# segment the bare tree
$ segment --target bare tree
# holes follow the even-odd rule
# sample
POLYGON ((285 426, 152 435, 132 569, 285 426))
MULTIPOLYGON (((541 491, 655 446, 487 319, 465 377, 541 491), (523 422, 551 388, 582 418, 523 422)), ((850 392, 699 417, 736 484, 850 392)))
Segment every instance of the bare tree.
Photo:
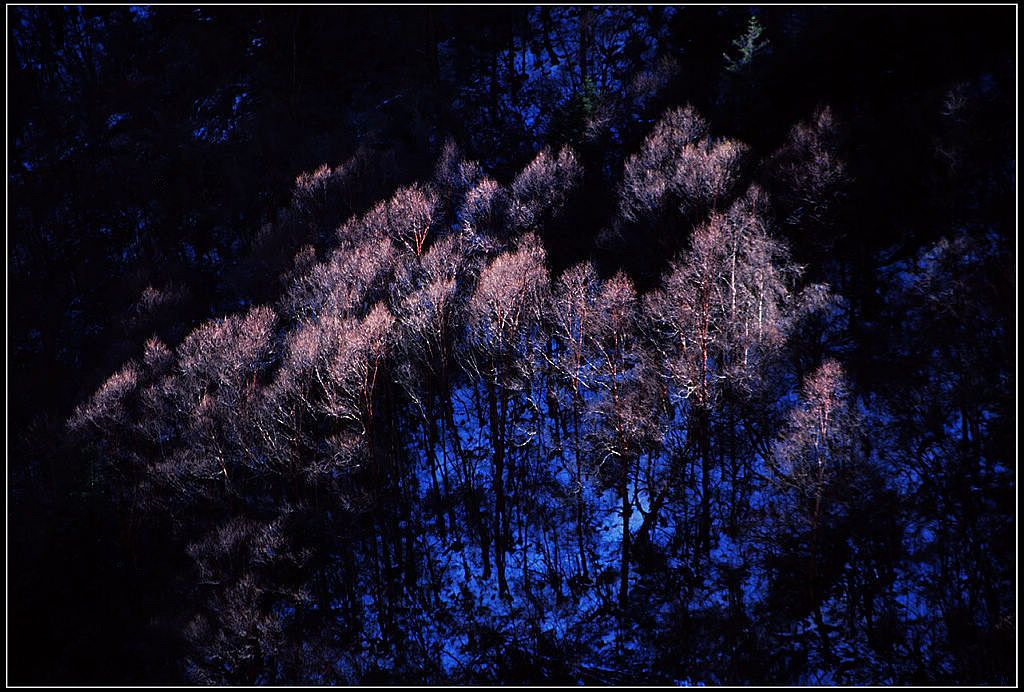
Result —
POLYGON ((710 547, 712 481, 711 416, 726 386, 740 393, 756 387, 783 347, 792 309, 789 285, 796 273, 782 245, 766 232, 763 194, 754 187, 724 214, 713 213, 708 223, 695 230, 690 249, 674 262, 661 287, 647 301, 672 393, 687 415, 687 437, 701 465, 701 544, 705 553, 710 547))
POLYGON ((785 488, 797 494, 799 505, 810 528, 807 576, 808 602, 812 608, 825 656, 832 657, 831 648, 823 621, 821 608, 825 587, 820 572, 822 535, 828 498, 841 492, 833 486, 844 474, 848 474, 858 455, 859 413, 851 404, 842 366, 834 360, 828 360, 804 380, 799 404, 792 409, 787 425, 773 451, 774 457, 780 465, 778 479, 785 488))
POLYGON ((365 215, 363 223, 381 235, 389 238, 399 246, 418 256, 425 251, 428 239, 437 230, 439 201, 435 192, 429 187, 415 184, 398 190, 391 199, 376 206, 365 215))
POLYGON ((504 240, 507 234, 505 225, 510 201, 508 191, 490 177, 482 177, 467 193, 457 213, 459 227, 464 231, 470 231, 482 236, 504 240))
POLYGON ((764 162, 762 172, 765 184, 771 191, 782 225, 782 229, 790 239, 802 261, 828 262, 837 243, 842 241, 837 214, 847 195, 852 178, 841 156, 844 136, 843 128, 829 106, 818 107, 809 120, 797 124, 791 129, 785 143, 764 162))
POLYGON ((516 177, 511 186, 511 202, 509 212, 510 226, 516 234, 527 232, 543 232, 552 219, 556 217, 566 205, 573 190, 579 186, 582 178, 582 168, 571 148, 565 147, 555 156, 547 149, 542 150, 532 162, 516 177))
MULTIPOLYGON (((591 341, 596 333, 599 316, 598 299, 600 288, 599 276, 591 263, 573 265, 558 278, 553 295, 549 315, 550 328, 558 345, 553 364, 567 394, 571 429, 567 435, 573 451, 573 493, 576 499, 575 512, 577 547, 580 570, 584 580, 590 580, 586 535, 588 522, 584 488, 585 483, 586 449, 581 438, 583 413, 586 407, 585 394, 595 387, 588 367, 592 352, 591 341)), ((552 412, 556 429, 559 423, 557 412, 552 412)))
POLYGON ((627 159, 619 192, 619 212, 621 217, 630 222, 658 223, 665 215, 680 212, 684 218, 694 218, 723 200, 737 182, 740 163, 747 150, 747 146, 732 140, 712 140, 707 122, 691 107, 671 109, 658 121, 650 135, 645 139, 640 151, 627 159))
POLYGON ((399 335, 396 345, 401 355, 396 364, 399 378, 422 424, 427 461, 437 490, 436 470, 440 469, 445 495, 438 493, 439 503, 447 506, 450 526, 455 529, 455 507, 451 492, 448 452, 449 442, 457 458, 465 465, 459 430, 455 424, 451 390, 453 369, 457 367, 456 350, 465 322, 465 303, 469 285, 475 280, 476 264, 473 257, 473 233, 465 231, 440 237, 417 262, 407 285, 396 298, 399 335), (441 450, 441 460, 437 456, 438 444, 441 450))
POLYGON ((505 467, 512 426, 510 407, 514 398, 527 390, 535 363, 539 356, 536 352, 536 339, 550 287, 544 251, 535 236, 528 235, 520 239, 517 249, 499 255, 481 272, 476 289, 467 307, 468 326, 473 349, 468 366, 481 378, 486 390, 492 459, 492 474, 495 502, 493 521, 495 541, 495 552, 500 594, 506 598, 509 594, 505 573, 505 557, 508 520, 505 504, 505 467))
POLYGON ((639 304, 632 281, 620 273, 603 283, 597 296, 593 334, 589 338, 591 351, 588 366, 595 369, 598 394, 589 405, 588 416, 592 422, 591 438, 598 461, 606 478, 613 482, 619 496, 622 525, 618 599, 620 617, 624 617, 628 603, 631 536, 630 523, 634 507, 630 486, 631 475, 641 453, 659 443, 661 431, 658 422, 658 390, 648 366, 651 356, 643 351, 637 324, 639 304))
POLYGON ((278 303, 283 314, 295 320, 313 320, 324 314, 332 314, 355 317, 365 315, 373 304, 384 296, 397 263, 398 250, 390 240, 373 234, 333 251, 325 261, 313 264, 300 258, 298 261, 308 266, 307 270, 296 274, 278 303))

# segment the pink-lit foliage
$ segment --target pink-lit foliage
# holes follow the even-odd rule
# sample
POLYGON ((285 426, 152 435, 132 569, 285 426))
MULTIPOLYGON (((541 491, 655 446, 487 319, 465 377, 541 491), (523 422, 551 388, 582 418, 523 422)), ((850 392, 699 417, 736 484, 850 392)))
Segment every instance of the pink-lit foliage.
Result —
POLYGON ((483 171, 477 162, 464 159, 460 149, 453 139, 449 138, 445 142, 443 146, 433 173, 432 182, 436 190, 438 198, 445 203, 450 203, 461 198, 484 177, 483 171))
POLYGON ((634 460, 645 449, 658 442, 660 431, 658 423, 659 389, 653 376, 654 355, 647 350, 638 327, 640 304, 633 282, 621 272, 601 284, 594 303, 592 333, 587 339, 590 345, 588 362, 594 369, 594 381, 600 396, 593 400, 589 415, 592 419, 599 460, 612 461, 617 467, 634 460))
POLYGON ((264 375, 277 359, 275 332, 277 317, 269 307, 255 306, 244 315, 235 315, 205 323, 188 336, 178 349, 177 375, 164 384, 175 403, 180 417, 178 433, 184 442, 188 465, 179 471, 207 479, 219 476, 230 482, 233 465, 252 466, 259 463, 259 447, 256 426, 256 418, 264 375))
POLYGON ((258 302, 269 302, 278 298, 279 286, 286 286, 296 275, 297 266, 288 267, 292 257, 306 252, 305 248, 322 251, 333 244, 338 227, 348 218, 365 210, 393 188, 397 173, 397 165, 393 152, 360 147, 343 163, 334 167, 324 165, 313 171, 300 174, 295 181, 290 205, 276 209, 271 219, 261 225, 254 235, 244 258, 235 266, 224 267, 222 279, 225 285, 240 287, 258 302), (279 284, 267 279, 284 274, 279 284))
POLYGON ((364 315, 374 303, 384 297, 388 289, 397 260, 398 250, 389 238, 370 236, 333 251, 325 261, 310 266, 308 270, 295 277, 285 291, 279 304, 283 314, 294 319, 310 320, 325 314, 348 316, 364 315))
POLYGON ((229 485, 261 467, 262 441, 257 429, 263 380, 278 355, 275 348, 277 319, 271 308, 256 306, 246 313, 209 321, 190 333, 174 353, 155 336, 146 343, 141 366, 131 362, 104 385, 93 399, 75 415, 70 424, 80 432, 87 423, 99 427, 99 442, 107 451, 104 463, 110 472, 123 479, 123 489, 130 492, 135 504, 171 508, 182 501, 175 492, 207 492, 211 482, 229 485))
POLYGON ((662 427, 659 423, 660 397, 661 390, 651 369, 651 354, 643 347, 638 326, 640 304, 632 281, 621 272, 601 284, 596 297, 591 359, 595 372, 597 395, 588 402, 586 413, 589 446, 600 478, 608 485, 615 488, 619 497, 622 528, 618 575, 618 602, 621 608, 628 602, 632 536, 630 525, 636 499, 630 492, 631 481, 635 490, 635 469, 642 453, 660 443, 662 427))
POLYGON ((330 314, 300 324, 287 335, 280 367, 263 392, 258 421, 260 437, 273 467, 280 473, 329 483, 338 471, 353 470, 366 461, 372 453, 374 414, 379 390, 387 383, 387 362, 393 342, 393 318, 385 305, 378 302, 361 318, 330 314))
POLYGON ((453 342, 457 333, 461 331, 463 318, 464 287, 475 280, 475 268, 470 259, 469 237, 460 233, 445 236, 434 243, 418 263, 404 290, 395 294, 395 301, 403 335, 402 348, 412 361, 429 370, 438 372, 452 361, 453 342))
POLYGON ((158 448, 163 447, 169 440, 173 431, 172 424, 175 418, 176 405, 173 396, 173 371, 176 361, 174 353, 155 336, 146 341, 143 363, 147 377, 140 394, 140 412, 136 429, 147 440, 158 448))
POLYGON ((474 368, 491 367, 499 360, 509 365, 514 361, 517 368, 528 367, 535 355, 531 353, 533 335, 543 316, 548 297, 550 282, 544 249, 535 235, 527 235, 521 238, 516 248, 498 255, 480 274, 475 291, 467 304, 467 317, 471 343, 475 348, 476 357, 471 360, 474 368))
POLYGON ((234 315, 204 323, 188 336, 178 349, 180 377, 192 393, 202 396, 210 392, 214 384, 221 396, 234 396, 240 394, 238 389, 247 385, 276 359, 273 338, 277 316, 272 309, 262 306, 254 306, 244 316, 234 315))
POLYGON ((543 224, 556 216, 564 207, 582 179, 582 167, 570 147, 564 147, 556 156, 547 149, 542 150, 532 162, 511 183, 511 202, 509 212, 510 226, 515 234, 539 231, 543 224))
MULTIPOLYGON (((834 359, 828 359, 804 378, 799 401, 791 410, 784 426, 771 451, 775 473, 774 480, 780 494, 773 503, 797 530, 810 530, 810 546, 808 584, 813 601, 819 589, 819 560, 818 549, 823 543, 829 515, 840 510, 843 503, 856 503, 857 498, 850 496, 851 490, 871 475, 871 469, 865 465, 861 439, 863 419, 859 408, 852 399, 843 366, 834 359), (791 502, 785 502, 786 493, 791 494, 791 502)), ((820 619, 820 610, 814 613, 820 619)))
POLYGON ((373 235, 387 238, 404 250, 418 256, 424 252, 428 241, 440 221, 438 211, 440 203, 436 193, 429 187, 416 184, 398 190, 391 199, 376 206, 364 217, 363 222, 373 235))
POLYGON ((467 192, 464 200, 458 211, 458 222, 461 229, 485 236, 505 238, 505 220, 508 213, 509 199, 508 191, 490 177, 483 177, 467 192))
POLYGON ((689 250, 674 261, 660 288, 647 297, 648 312, 658 333, 668 376, 677 395, 704 409, 712 407, 723 385, 754 387, 765 372, 760 368, 778 354, 785 341, 792 308, 791 285, 798 272, 790 262, 785 248, 767 232, 764 194, 754 186, 725 213, 716 213, 694 232, 689 250))
POLYGON ((828 106, 818 108, 808 121, 798 123, 791 130, 785 142, 765 163, 765 178, 770 181, 774 201, 785 225, 797 230, 801 243, 824 250, 835 242, 835 223, 837 207, 844 201, 851 179, 840 153, 844 134, 842 126, 828 106))
POLYGON ((790 413, 788 420, 771 452, 775 493, 769 502, 783 522, 780 528, 807 539, 807 548, 802 561, 807 571, 801 575, 823 648, 827 651, 831 646, 827 632, 823 627, 823 610, 820 602, 829 581, 823 548, 833 541, 832 518, 843 511, 842 505, 855 505, 858 499, 850 494, 870 472, 861 462, 860 429, 861 419, 848 391, 842 365, 829 358, 804 379, 800 400, 790 413))
POLYGON ((366 197, 393 177, 395 163, 393 154, 360 147, 346 162, 334 167, 324 164, 312 172, 304 172, 297 177, 293 188, 291 209, 301 223, 311 228, 318 234, 325 230, 329 231, 357 209, 366 197))
POLYGON ((385 305, 377 303, 363 319, 331 314, 324 315, 317 321, 305 322, 288 335, 286 354, 274 385, 277 395, 299 396, 311 414, 324 414, 359 424, 369 405, 367 398, 373 386, 375 369, 379 368, 391 342, 390 333, 394 320, 385 305))
POLYGON ((383 368, 393 342, 394 319, 387 307, 379 302, 365 318, 359 321, 338 321, 331 318, 322 326, 329 340, 326 364, 327 389, 324 410, 330 416, 364 426, 369 425, 374 415, 374 394, 379 382, 384 383, 383 368))
POLYGON ((590 454, 582 423, 586 405, 585 395, 595 389, 594 375, 591 366, 591 339, 596 330, 600 280, 592 262, 575 264, 563 272, 554 285, 547 315, 548 328, 556 346, 551 357, 548 402, 556 445, 564 452, 572 483, 575 511, 573 518, 575 525, 576 547, 582 572, 589 576, 589 559, 587 553, 588 526, 586 521, 587 503, 583 494, 585 484, 595 465, 590 454))
POLYGON ((174 361, 173 353, 168 348, 158 337, 153 336, 145 342, 143 362, 148 371, 152 376, 161 377, 167 374, 172 366, 174 361))
POLYGON ((739 178, 740 166, 748 149, 744 144, 729 139, 713 140, 707 122, 691 107, 671 109, 659 120, 639 151, 627 159, 619 192, 619 213, 624 220, 636 223, 653 223, 666 214, 680 213, 685 217, 699 215, 723 201, 735 186, 739 178))
MULTIPOLYGON (((718 515, 711 473, 724 465, 715 427, 727 404, 785 396, 785 377, 776 375, 795 321, 824 304, 809 291, 802 303, 792 296, 800 272, 771 231, 769 201, 759 186, 735 197, 745 146, 711 138, 709 126, 691 107, 669 111, 626 165, 613 227, 635 229, 671 221, 697 224, 656 288, 643 295, 624 271, 603 279, 594 262, 576 262, 552 283, 544 241, 565 218, 584 171, 571 149, 541 151, 505 188, 447 142, 430 180, 404 186, 366 211, 326 229, 331 212, 356 204, 349 170, 324 168, 298 178, 289 225, 309 224, 307 240, 286 246, 291 262, 274 308, 259 306, 201 324, 173 350, 154 336, 139 362, 128 363, 76 412, 72 425, 97 441, 143 504, 161 507, 184 523, 196 505, 213 518, 190 535, 188 550, 200 579, 213 583, 185 632, 208 657, 191 661, 194 679, 217 680, 219 659, 250 660, 272 655, 288 617, 273 617, 259 604, 273 602, 286 613, 330 609, 343 592, 354 618, 374 615, 382 631, 393 625, 391 609, 436 565, 414 516, 433 516, 443 546, 473 546, 474 559, 462 558, 467 580, 477 560, 487 581, 493 560, 502 597, 540 582, 525 558, 532 541, 572 547, 571 568, 550 564, 556 585, 567 569, 616 584, 622 613, 633 588, 634 541, 650 540, 664 506, 692 525, 699 515, 704 544, 718 515), (616 513, 622 527, 615 565, 595 555, 595 509, 600 503, 616 513), (289 522, 299 517, 323 531, 322 573, 289 522), (548 512, 547 497, 571 527, 562 532, 554 517, 527 527, 525 517, 548 512), (509 558, 522 549, 523 575, 512 575, 509 558), (668 459, 666 434, 681 438, 668 459), (616 508, 599 491, 613 489, 616 508), (632 520, 638 510, 644 514, 640 531, 632 520), (370 590, 372 607, 358 594, 370 590)), ((838 376, 825 369, 810 379, 803 399, 776 450, 794 461, 814 438, 813 412, 840 410, 838 376)), ((140 309, 161 304, 153 289, 143 295, 140 309)), ((835 427, 818 436, 832 445, 835 427)))
POLYGON ((829 478, 847 470, 856 453, 855 442, 859 425, 856 410, 849 401, 850 396, 843 367, 836 360, 828 359, 804 379, 799 403, 791 410, 786 426, 775 447, 774 453, 789 481, 805 488, 827 483, 829 478))
POLYGON ((140 369, 136 363, 130 361, 116 373, 107 379, 85 404, 79 405, 68 424, 74 429, 80 429, 90 426, 102 432, 109 432, 129 422, 124 409, 126 398, 135 392, 139 383, 140 369))
POLYGON ((600 281, 594 266, 589 262, 574 265, 566 270, 558 279, 555 285, 549 311, 549 321, 552 333, 559 346, 555 363, 556 371, 564 379, 575 401, 582 401, 582 391, 587 389, 589 377, 584 369, 590 362, 590 341, 597 332, 598 309, 597 298, 600 288, 600 281))

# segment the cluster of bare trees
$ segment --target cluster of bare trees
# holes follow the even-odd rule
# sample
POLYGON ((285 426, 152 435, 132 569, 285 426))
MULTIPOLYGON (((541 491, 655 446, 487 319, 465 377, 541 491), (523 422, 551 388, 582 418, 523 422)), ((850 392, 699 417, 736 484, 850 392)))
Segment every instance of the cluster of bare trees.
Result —
MULTIPOLYGON (((759 169, 742 143, 712 137, 709 125, 691 108, 668 111, 624 169, 617 214, 606 231, 621 236, 637 223, 656 229, 662 249, 677 248, 655 289, 641 294, 625 272, 603 277, 593 262, 578 262, 553 277, 541 238, 550 224, 561 223, 583 176, 572 150, 543 151, 507 186, 447 146, 430 181, 414 184, 340 224, 328 249, 300 248, 276 303, 204 323, 173 350, 153 338, 140 361, 127 364, 81 407, 70 424, 94 451, 96 475, 116 498, 128 536, 150 513, 164 513, 194 567, 179 594, 187 617, 188 671, 194 680, 255 683, 366 680, 384 668, 397 679, 472 680, 470 660, 500 676, 511 651, 542 651, 542 621, 568 600, 577 605, 569 629, 594 622, 615 635, 611 650, 594 634, 563 634, 580 656, 635 655, 650 611, 715 614, 707 594, 719 585, 729 597, 727 622, 768 676, 786 677, 763 653, 783 640, 751 641, 749 624, 812 621, 814 659, 835 664, 837 632, 876 631, 881 616, 858 583, 885 590, 872 562, 842 561, 862 535, 840 525, 855 503, 851 490, 879 475, 862 443, 861 410, 838 361, 824 358, 812 326, 840 319, 828 287, 808 283, 774 228, 780 214, 774 199, 753 180, 771 170, 791 186, 780 218, 825 215, 843 173, 820 134, 833 126, 828 110, 796 128, 786 146, 759 169), (491 593, 508 618, 497 626, 480 615, 491 593), (467 634, 456 655, 447 650, 456 631, 467 634), (534 623, 525 641, 513 624, 522 620, 534 623), (467 659, 453 669, 444 658, 463 654, 467 659)), ((349 180, 327 167, 298 179, 292 214, 313 224, 332 220, 349 180)), ((692 618, 664 629, 666 639, 697 637, 692 618)))

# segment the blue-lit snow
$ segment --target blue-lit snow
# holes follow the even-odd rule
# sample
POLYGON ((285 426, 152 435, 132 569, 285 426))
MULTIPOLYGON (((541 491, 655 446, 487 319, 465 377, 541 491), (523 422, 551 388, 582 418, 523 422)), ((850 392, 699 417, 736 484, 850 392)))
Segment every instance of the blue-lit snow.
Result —
MULTIPOLYGON (((464 679, 482 664, 468 628, 487 627, 529 650, 537 629, 559 641, 570 640, 586 622, 588 646, 594 657, 584 663, 589 670, 599 671, 601 660, 610 660, 639 646, 630 633, 620 633, 607 605, 616 602, 622 534, 621 499, 614 488, 604 488, 589 474, 577 485, 571 451, 556 445, 546 424, 538 428, 528 414, 514 425, 509 447, 521 453, 538 445, 550 454, 528 454, 530 466, 522 471, 531 483, 529 500, 516 495, 517 488, 508 487, 508 512, 531 511, 527 529, 516 529, 506 556, 505 572, 511 596, 506 600, 498 596, 497 564, 490 543, 492 576, 483 580, 483 555, 462 515, 445 539, 434 529, 420 534, 418 552, 431 562, 431 582, 440 585, 440 609, 457 619, 465 612, 465 624, 434 617, 429 607, 417 613, 415 633, 426 650, 435 652, 441 672, 452 679, 464 679), (590 571, 595 584, 572 594, 564 581, 556 588, 550 576, 554 571, 567 578, 578 573, 574 504, 575 492, 581 492, 592 520, 590 571)), ((743 612, 762 607, 768 595, 768 576, 761 567, 763 546, 754 535, 716 530, 703 581, 688 598, 691 612, 721 612, 738 596, 726 586, 739 573, 739 606, 743 612)), ((817 630, 811 616, 786 631, 763 633, 785 645, 779 657, 807 657, 806 664, 795 663, 795 684, 866 684, 865 671, 886 670, 860 630, 836 639, 838 668, 819 659, 817 630)), ((455 430, 465 454, 466 467, 460 467, 448 429, 435 450, 438 478, 468 475, 476 487, 488 489, 493 482, 486 414, 478 409, 480 393, 464 387, 453 391, 455 430)), ((936 619, 924 591, 935 576, 931 567, 924 563, 898 569, 892 591, 905 622, 929 623, 936 619)), ((664 474, 665 458, 643 459, 641 463, 653 462, 654 472, 632 473, 628 489, 633 507, 629 527, 632 534, 639 530, 653 500, 646 484, 664 474)), ((374 644, 384 640, 377 621, 377 605, 369 594, 364 597, 366 650, 376 650, 380 666, 386 667, 391 654, 374 644)), ((909 526, 902 542, 911 553, 933 549, 937 526, 909 526)), ((837 598, 825 601, 821 612, 826 629, 845 627, 845 605, 837 598)), ((712 470, 713 508, 724 502, 730 489, 725 472, 716 465, 712 470)), ((417 450, 416 480, 421 488, 434 488, 435 481, 422 450, 417 450)), ((764 513, 773 503, 764 487, 747 498, 750 511, 764 513)), ((910 493, 924 479, 890 476, 891 483, 903 493, 910 493)), ((663 549, 672 537, 671 517, 668 527, 655 526, 650 538, 663 549)), ((781 414, 799 402, 795 381, 789 394, 773 404, 781 414)), ((749 460, 756 475, 768 479, 773 473, 759 456, 749 460)), ((692 567, 669 554, 667 568, 686 574, 692 567)), ((861 412, 884 425, 885 413, 868 405, 861 412)), ((700 503, 699 491, 689 479, 689 503, 700 503)), ((681 686, 715 681, 709 678, 676 680, 681 686)), ((671 616, 671 603, 655 604, 666 617, 671 616)), ((416 526, 432 526, 430 518, 415 516, 416 526)), ((638 574, 630 570, 631 591, 639 585, 638 574)), ((920 633, 919 647, 929 647, 928 633, 920 633)))

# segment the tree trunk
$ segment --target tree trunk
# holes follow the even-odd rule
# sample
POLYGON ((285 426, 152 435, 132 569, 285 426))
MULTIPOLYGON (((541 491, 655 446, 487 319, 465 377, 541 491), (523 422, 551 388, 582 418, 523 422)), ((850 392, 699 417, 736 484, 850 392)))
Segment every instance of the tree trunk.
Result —
POLYGON ((591 11, 589 7, 581 7, 579 19, 578 50, 577 58, 580 78, 580 87, 581 91, 586 87, 586 83, 588 76, 588 57, 590 38, 590 29, 591 11))
POLYGON ((504 436, 507 392, 504 387, 499 387, 495 375, 488 383, 488 401, 492 450, 492 461, 495 510, 492 518, 495 549, 495 564, 497 571, 499 596, 505 597, 509 595, 505 572, 505 561, 506 539, 504 528, 505 501, 504 492, 504 478, 505 444, 504 436))

